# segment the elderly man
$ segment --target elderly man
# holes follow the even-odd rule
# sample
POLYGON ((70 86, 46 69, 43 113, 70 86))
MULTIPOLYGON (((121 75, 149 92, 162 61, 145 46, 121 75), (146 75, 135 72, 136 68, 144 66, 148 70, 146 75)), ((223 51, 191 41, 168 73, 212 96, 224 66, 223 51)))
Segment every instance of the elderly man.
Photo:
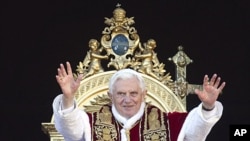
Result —
POLYGON ((225 82, 221 83, 221 78, 214 74, 210 80, 207 75, 204 76, 203 85, 203 90, 195 90, 195 92, 201 101, 200 105, 192 110, 188 113, 177 113, 179 112, 167 113, 163 112, 156 107, 144 102, 147 91, 144 81, 140 73, 130 69, 125 69, 117 71, 111 78, 109 84, 109 89, 108 94, 112 102, 112 105, 104 105, 99 112, 91 113, 87 113, 77 108, 76 102, 74 99, 74 95, 80 84, 82 76, 80 76, 76 79, 73 78, 72 70, 69 62, 66 62, 66 69, 62 63, 60 65, 56 79, 61 89, 63 94, 59 95, 54 99, 53 106, 55 121, 55 126, 59 133, 63 135, 66 141, 148 141, 146 140, 155 141, 185 141, 201 141, 205 140, 211 129, 214 125, 221 117, 223 108, 221 103, 217 101, 218 96, 221 92, 225 85, 225 82))

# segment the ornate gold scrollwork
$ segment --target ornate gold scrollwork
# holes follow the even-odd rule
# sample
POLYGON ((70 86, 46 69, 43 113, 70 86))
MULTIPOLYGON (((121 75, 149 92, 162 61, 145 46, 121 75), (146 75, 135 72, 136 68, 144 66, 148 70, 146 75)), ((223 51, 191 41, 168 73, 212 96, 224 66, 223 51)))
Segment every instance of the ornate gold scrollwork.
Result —
POLYGON ((126 18, 126 11, 119 6, 113 11, 113 17, 109 18, 105 17, 104 23, 109 26, 104 28, 101 39, 100 43, 95 39, 90 39, 89 44, 90 49, 87 53, 84 60, 77 65, 77 74, 73 74, 76 76, 80 74, 84 74, 84 79, 91 76, 105 71, 101 65, 101 60, 108 60, 107 67, 109 68, 113 68, 116 70, 127 68, 131 68, 137 71, 152 77, 168 87, 170 89, 185 102, 185 97, 188 93, 192 93, 194 88, 198 87, 200 85, 193 85, 189 84, 186 80, 186 66, 193 62, 185 53, 182 46, 178 46, 178 51, 176 55, 168 59, 175 64, 176 68, 176 79, 177 80, 173 81, 171 75, 164 68, 165 64, 160 62, 157 56, 157 54, 154 50, 157 46, 155 39, 150 39, 146 42, 142 44, 135 28, 131 26, 135 23, 134 17, 126 18))
POLYGON ((91 49, 87 54, 85 58, 77 67, 77 74, 86 74, 85 77, 89 77, 90 76, 98 73, 103 72, 101 64, 101 60, 106 59, 109 61, 107 65, 108 68, 112 67, 117 70, 127 68, 129 67, 140 72, 150 76, 158 80, 166 85, 171 88, 173 88, 173 81, 169 73, 165 74, 167 72, 164 68, 165 64, 159 62, 157 55, 158 54, 153 51, 156 46, 156 41, 153 39, 149 39, 142 47, 139 36, 135 28, 130 26, 134 24, 134 17, 130 18, 126 17, 126 11, 118 6, 113 13, 113 17, 109 18, 106 17, 104 23, 109 27, 105 27, 102 33, 100 47, 97 40, 93 39, 90 40, 89 46, 91 49), (90 44, 94 41, 94 43, 90 44))

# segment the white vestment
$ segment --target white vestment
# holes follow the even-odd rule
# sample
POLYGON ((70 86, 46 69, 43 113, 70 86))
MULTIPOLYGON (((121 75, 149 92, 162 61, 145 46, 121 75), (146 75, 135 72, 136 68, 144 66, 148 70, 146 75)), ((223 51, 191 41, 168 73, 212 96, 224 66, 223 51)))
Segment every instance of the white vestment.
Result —
MULTIPOLYGON (((89 118, 87 114, 82 110, 78 108, 76 102, 74 104, 71 108, 63 110, 62 109, 62 95, 58 95, 54 100, 53 105, 54 118, 55 126, 57 130, 60 134, 64 136, 65 140, 66 141, 91 141, 91 131, 90 127, 89 118)), ((217 101, 216 100, 215 107, 212 111, 208 111, 202 110, 202 104, 195 108, 190 111, 182 127, 178 137, 178 141, 205 141, 206 138, 212 128, 220 118, 222 115, 223 107, 221 103, 217 101)), ((143 108, 139 109, 143 111, 143 108)))

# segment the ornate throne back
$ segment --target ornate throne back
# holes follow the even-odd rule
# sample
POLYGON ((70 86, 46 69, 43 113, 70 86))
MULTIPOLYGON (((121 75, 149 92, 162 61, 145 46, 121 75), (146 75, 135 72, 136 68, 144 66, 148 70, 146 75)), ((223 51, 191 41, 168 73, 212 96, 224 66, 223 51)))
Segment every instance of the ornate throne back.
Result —
MULTIPOLYGON (((106 71, 108 72, 99 73, 87 78, 82 81, 76 97, 78 104, 79 107, 84 109, 84 110, 89 112, 93 112, 99 109, 101 106, 110 102, 110 100, 107 94, 108 88, 108 84, 110 77, 117 71, 106 71)), ((174 111, 178 111, 182 112, 186 111, 185 105, 183 105, 183 104, 179 98, 172 92, 173 91, 157 80, 145 74, 142 74, 145 80, 147 87, 148 94, 147 92, 146 102, 150 103, 158 107, 164 111, 170 112, 174 111)))
MULTIPOLYGON (((107 94, 108 88, 108 83, 111 76, 118 70, 126 68, 131 68, 141 73, 145 80, 148 92, 146 97, 146 101, 158 107, 164 111, 169 112, 175 111, 184 112, 186 111, 186 95, 194 89, 195 85, 188 84, 186 80, 186 66, 193 61, 183 52, 183 47, 178 47, 178 53, 168 59, 176 65, 176 80, 173 81, 170 74, 164 69, 165 65, 158 60, 157 53, 153 51, 156 46, 156 40, 150 39, 146 42, 142 44, 135 28, 132 26, 135 22, 133 17, 126 17, 126 11, 119 6, 113 11, 113 17, 105 19, 104 23, 107 25, 102 32, 102 36, 100 41, 92 38, 89 42, 89 50, 82 62, 81 60, 74 75, 76 77, 81 74, 83 74, 84 78, 81 82, 80 86, 76 94, 76 98, 79 107, 89 112, 93 112, 99 109, 102 105, 110 102, 107 94), (104 70, 102 65, 104 60, 106 61, 108 70, 104 70)), ((63 140, 63 138, 55 129, 53 115, 50 123, 42 123, 42 128, 45 133, 49 135, 51 140, 63 140)))

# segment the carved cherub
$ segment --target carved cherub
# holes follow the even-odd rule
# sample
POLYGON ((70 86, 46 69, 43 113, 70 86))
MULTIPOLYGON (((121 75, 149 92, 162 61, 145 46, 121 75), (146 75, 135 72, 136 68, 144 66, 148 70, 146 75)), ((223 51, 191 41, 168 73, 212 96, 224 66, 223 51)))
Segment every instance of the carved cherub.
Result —
POLYGON ((159 62, 156 56, 156 53, 153 51, 156 46, 156 43, 154 39, 150 39, 147 41, 148 42, 144 44, 145 48, 140 48, 142 52, 142 54, 135 54, 135 58, 138 59, 142 59, 142 63, 138 71, 151 76, 154 77, 154 78, 159 80, 159 77, 153 72, 153 68, 157 65, 159 64, 159 62))
MULTIPOLYGON (((100 44, 96 39, 92 39, 89 41, 89 45, 90 51, 88 53, 89 59, 86 60, 90 60, 86 63, 90 62, 90 63, 87 74, 83 76, 85 77, 83 78, 85 78, 94 74, 99 73, 104 71, 101 65, 101 64, 100 60, 103 59, 108 59, 108 55, 101 55, 101 53, 103 49, 103 47, 99 48, 100 44)), ((87 65, 85 64, 86 62, 83 64, 87 65)))

